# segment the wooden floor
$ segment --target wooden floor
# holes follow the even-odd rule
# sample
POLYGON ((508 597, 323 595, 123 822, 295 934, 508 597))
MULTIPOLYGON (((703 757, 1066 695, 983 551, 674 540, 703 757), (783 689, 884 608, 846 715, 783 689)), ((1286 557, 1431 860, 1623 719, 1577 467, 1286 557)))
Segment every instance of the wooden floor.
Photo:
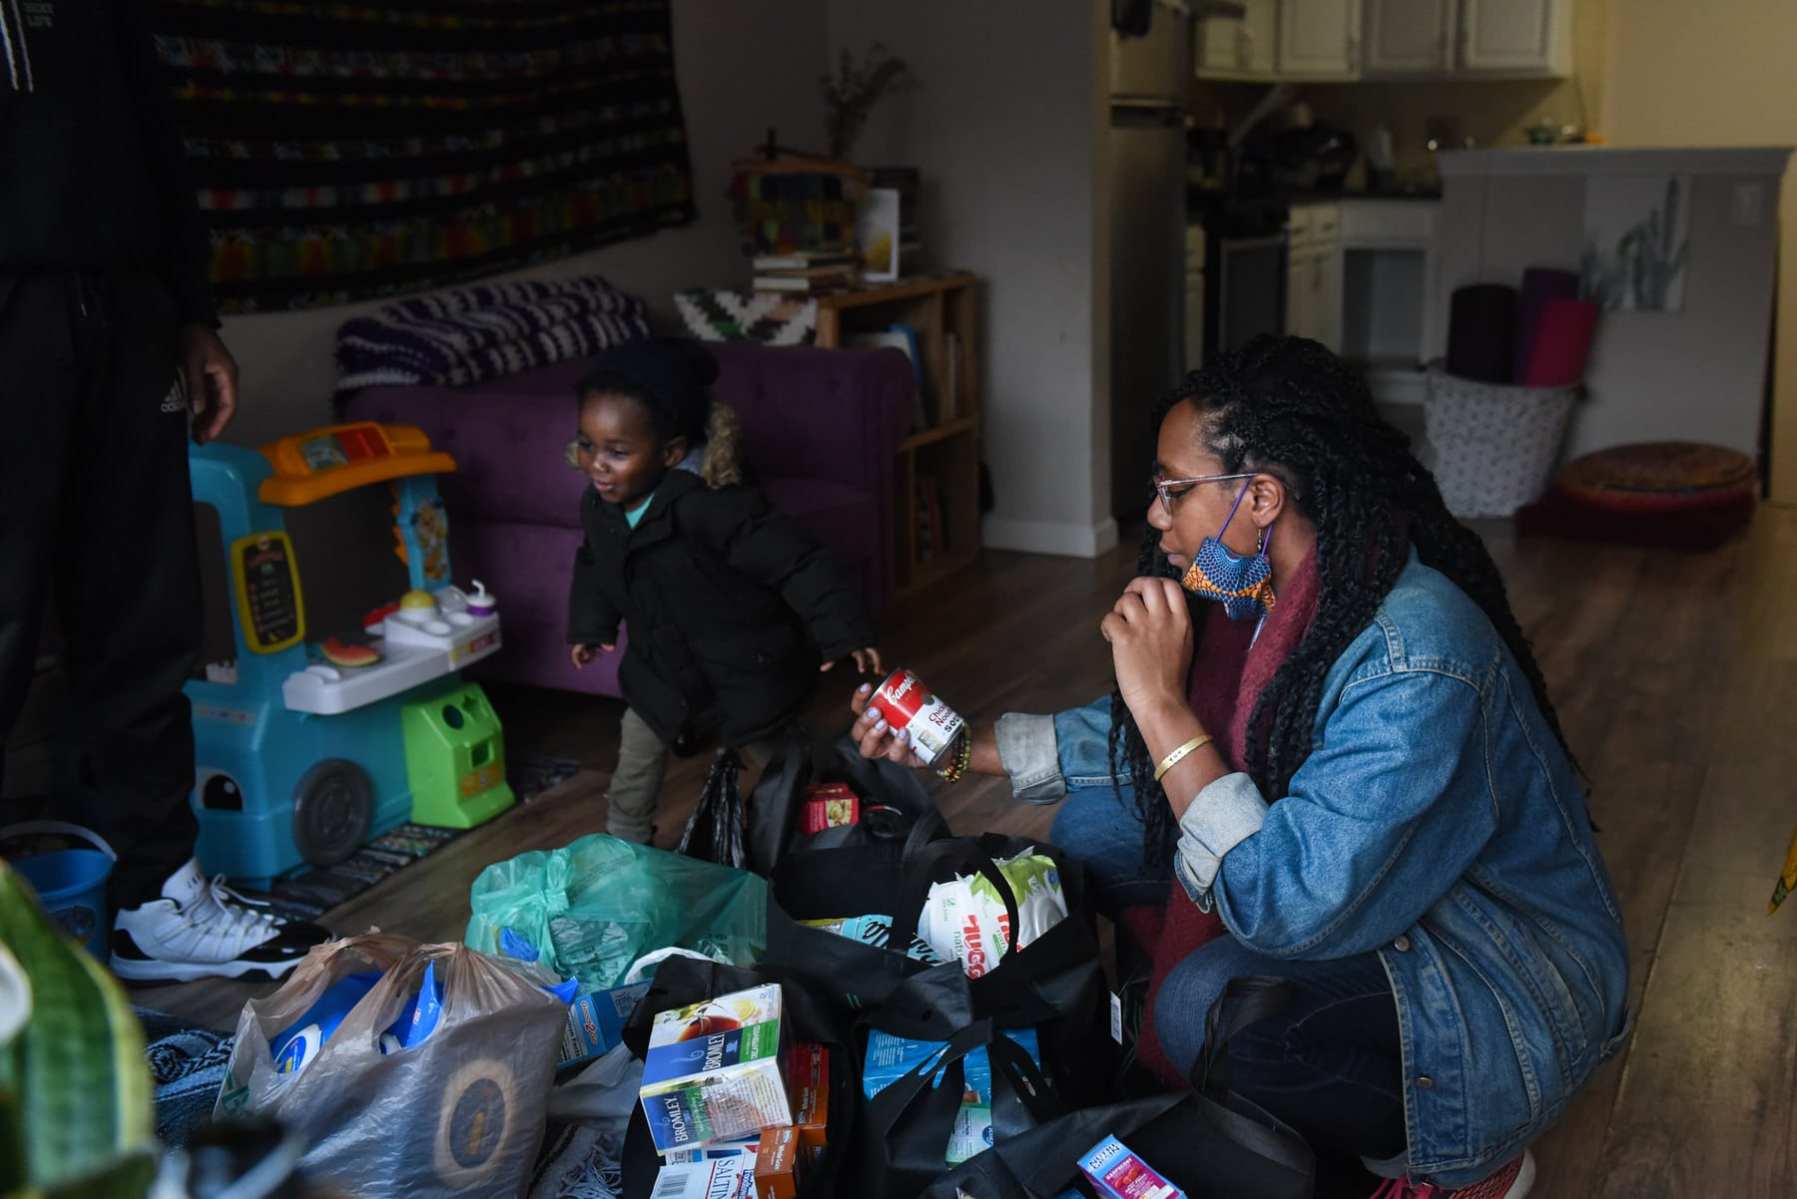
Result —
MULTIPOLYGON (((1763 911, 1797 815, 1797 510, 1765 509, 1747 537, 1717 552, 1695 555, 1516 538, 1504 523, 1482 528, 1509 580, 1514 608, 1533 639, 1571 741, 1593 781, 1600 844, 1625 904, 1639 1024, 1628 1053, 1599 1072, 1556 1129, 1536 1146, 1543 1198, 1797 1195, 1797 910, 1763 911)), ((1131 572, 1133 548, 1090 562, 990 552, 979 566, 889 617, 883 647, 970 717, 986 721, 1007 710, 1052 711, 1109 690, 1109 659, 1095 626, 1131 572)), ((526 849, 555 846, 602 826, 602 790, 616 747, 617 703, 520 689, 494 692, 512 746, 578 757, 578 776, 329 914, 338 932, 379 927, 428 939, 458 938, 466 920, 468 884, 485 864, 526 849)), ((1013 804, 1001 780, 977 780, 941 792, 941 805, 959 832, 996 829, 1030 835, 1044 831, 1053 811, 1013 804)), ((212 982, 138 992, 137 1000, 226 1028, 252 987, 212 982)), ((702 779, 706 761, 696 758, 671 771, 660 841, 673 841, 702 779)), ((846 722, 847 678, 829 676, 814 718, 846 722)))

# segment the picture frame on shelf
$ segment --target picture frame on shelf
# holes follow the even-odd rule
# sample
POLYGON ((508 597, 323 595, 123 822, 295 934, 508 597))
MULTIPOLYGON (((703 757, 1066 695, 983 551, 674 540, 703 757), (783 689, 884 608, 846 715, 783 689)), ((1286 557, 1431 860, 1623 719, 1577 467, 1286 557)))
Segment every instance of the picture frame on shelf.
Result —
POLYGON ((895 188, 868 188, 862 198, 857 221, 857 240, 862 257, 862 280, 869 283, 894 282, 900 277, 901 217, 900 192, 895 188))

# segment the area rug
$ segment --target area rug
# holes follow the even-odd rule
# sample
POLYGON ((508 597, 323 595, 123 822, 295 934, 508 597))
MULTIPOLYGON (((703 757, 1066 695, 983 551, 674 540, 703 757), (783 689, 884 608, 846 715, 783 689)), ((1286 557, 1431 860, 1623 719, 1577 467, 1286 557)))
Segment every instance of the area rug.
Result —
MULTIPOLYGON (((406 823, 377 838, 341 863, 277 881, 266 891, 243 891, 247 897, 267 903, 275 913, 289 919, 315 920, 402 869, 444 847, 467 831, 406 823)), ((507 779, 520 806, 576 774, 579 764, 570 758, 514 753, 507 754, 507 779)))

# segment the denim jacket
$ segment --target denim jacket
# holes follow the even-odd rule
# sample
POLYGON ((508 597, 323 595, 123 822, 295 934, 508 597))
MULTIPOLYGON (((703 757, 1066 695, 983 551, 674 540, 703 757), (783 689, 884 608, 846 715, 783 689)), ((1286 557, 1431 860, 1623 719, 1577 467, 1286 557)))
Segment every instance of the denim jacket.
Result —
MULTIPOLYGON (((1181 821, 1174 871, 1196 903, 1216 910, 1241 944, 1273 958, 1330 959, 1376 950, 1395 993, 1404 1063, 1410 1173, 1452 1187, 1475 1182, 1547 1128, 1597 1066, 1619 1049, 1626 1033, 1627 955, 1618 902, 1595 844, 1579 780, 1533 698, 1529 684, 1482 611, 1455 585, 1413 558, 1371 623, 1343 652, 1326 677, 1310 755, 1271 805, 1245 773, 1230 774, 1203 788, 1181 821)), ((1000 749, 1020 797, 1041 801, 1083 786, 1110 786, 1108 700, 1053 716, 1053 754, 1045 754, 1048 718, 1009 716, 1000 723, 1000 749)))

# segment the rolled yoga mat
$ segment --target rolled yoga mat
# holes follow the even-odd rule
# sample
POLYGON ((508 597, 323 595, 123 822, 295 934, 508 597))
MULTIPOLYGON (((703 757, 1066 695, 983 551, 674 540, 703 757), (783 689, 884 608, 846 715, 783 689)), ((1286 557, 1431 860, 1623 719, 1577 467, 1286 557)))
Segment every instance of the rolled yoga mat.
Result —
POLYGON ((1494 384, 1510 384, 1513 378, 1518 293, 1515 288, 1501 284, 1475 284, 1456 289, 1452 295, 1446 365, 1448 373, 1463 378, 1494 384))
POLYGON ((1594 302, 1575 299, 1556 298, 1548 301, 1541 315, 1526 366, 1517 381, 1531 387, 1562 387, 1582 381, 1600 310, 1594 302))
POLYGON ((1580 292, 1580 278, 1578 273, 1545 267, 1531 267, 1524 270, 1519 300, 1517 331, 1514 359, 1514 379, 1519 382, 1525 379, 1542 315, 1550 302, 1557 299, 1578 299, 1580 292))

